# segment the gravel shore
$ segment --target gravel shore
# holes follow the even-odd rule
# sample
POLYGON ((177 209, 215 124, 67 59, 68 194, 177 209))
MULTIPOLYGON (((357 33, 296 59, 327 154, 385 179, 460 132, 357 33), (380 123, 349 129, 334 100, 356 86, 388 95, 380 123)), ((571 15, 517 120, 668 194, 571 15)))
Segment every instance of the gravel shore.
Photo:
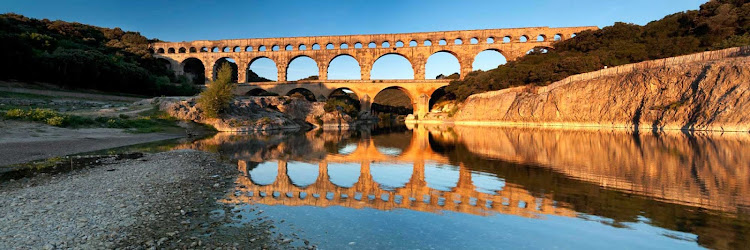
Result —
MULTIPOLYGON (((238 246, 234 241, 219 242, 205 236, 228 221, 232 214, 231 207, 215 202, 225 195, 237 173, 235 167, 219 162, 215 154, 191 150, 178 150, 146 155, 140 159, 112 160, 99 166, 51 176, 45 175, 14 181, 0 183, 0 249, 91 249, 114 248, 137 249, 160 248, 213 248, 217 247, 234 248, 238 246), (222 210, 224 215, 217 218, 217 212, 222 210)), ((253 238, 253 248, 281 247, 267 228, 253 226, 250 232, 246 226, 241 233, 246 238, 253 238)))

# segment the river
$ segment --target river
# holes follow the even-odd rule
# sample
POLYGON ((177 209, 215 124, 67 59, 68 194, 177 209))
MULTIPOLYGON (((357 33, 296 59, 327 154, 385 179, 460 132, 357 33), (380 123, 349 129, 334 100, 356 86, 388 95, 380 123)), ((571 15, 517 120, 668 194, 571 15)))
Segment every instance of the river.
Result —
POLYGON ((262 219, 273 222, 279 233, 298 236, 323 249, 371 248, 386 249, 605 248, 611 249, 702 248, 734 249, 750 246, 750 136, 743 134, 628 133, 620 131, 573 131, 540 129, 419 126, 408 128, 374 129, 349 132, 320 132, 269 134, 218 134, 210 138, 178 146, 215 152, 238 167, 234 186, 220 202, 236 206, 237 215, 227 228, 262 219))

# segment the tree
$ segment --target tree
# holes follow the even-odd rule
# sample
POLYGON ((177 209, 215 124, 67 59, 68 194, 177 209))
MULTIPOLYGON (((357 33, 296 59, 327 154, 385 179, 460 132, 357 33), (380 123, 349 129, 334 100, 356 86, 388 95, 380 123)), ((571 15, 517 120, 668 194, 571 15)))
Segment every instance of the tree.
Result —
POLYGON ((545 54, 535 51, 490 71, 469 73, 463 80, 453 80, 446 89, 450 96, 462 100, 473 94, 523 85, 547 85, 569 76, 625 64, 689 54, 707 50, 750 45, 750 0, 712 0, 702 5, 699 11, 689 11, 672 14, 644 26, 619 22, 601 29, 581 32, 574 38, 556 42, 553 49, 549 49, 545 54))
POLYGON ((210 84, 200 95, 197 103, 207 118, 216 118, 225 111, 230 105, 234 97, 233 91, 236 86, 232 81, 233 69, 228 63, 220 65, 217 75, 217 79, 210 84))

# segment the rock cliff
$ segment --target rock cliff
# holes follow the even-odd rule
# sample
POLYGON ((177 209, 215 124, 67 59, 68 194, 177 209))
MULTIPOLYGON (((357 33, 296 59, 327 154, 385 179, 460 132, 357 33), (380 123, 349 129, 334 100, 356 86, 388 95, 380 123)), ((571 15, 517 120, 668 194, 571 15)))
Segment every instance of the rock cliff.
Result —
POLYGON ((546 126, 579 127, 614 127, 661 130, 668 129, 732 131, 750 131, 750 58, 745 47, 732 50, 711 52, 617 67, 619 69, 603 70, 609 74, 595 73, 572 80, 562 81, 546 87, 520 87, 473 95, 466 100, 455 117, 455 124, 474 125, 546 126), (715 59, 717 54, 724 58, 715 59))

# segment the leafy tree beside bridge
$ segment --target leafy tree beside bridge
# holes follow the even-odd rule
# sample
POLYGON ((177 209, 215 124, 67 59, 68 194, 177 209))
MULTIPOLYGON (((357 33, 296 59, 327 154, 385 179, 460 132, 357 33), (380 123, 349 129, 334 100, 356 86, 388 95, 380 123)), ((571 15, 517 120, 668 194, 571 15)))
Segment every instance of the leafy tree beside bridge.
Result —
POLYGON ((705 51, 739 46, 750 45, 750 0, 713 0, 701 5, 700 9, 672 14, 643 26, 619 22, 599 30, 582 32, 573 39, 564 40, 554 44, 555 49, 551 49, 545 53, 541 51, 534 51, 523 57, 492 70, 471 72, 464 80, 453 81, 446 89, 448 93, 447 97, 462 100, 473 94, 528 84, 546 85, 572 75, 594 71, 604 68, 654 59, 671 57, 705 51))

